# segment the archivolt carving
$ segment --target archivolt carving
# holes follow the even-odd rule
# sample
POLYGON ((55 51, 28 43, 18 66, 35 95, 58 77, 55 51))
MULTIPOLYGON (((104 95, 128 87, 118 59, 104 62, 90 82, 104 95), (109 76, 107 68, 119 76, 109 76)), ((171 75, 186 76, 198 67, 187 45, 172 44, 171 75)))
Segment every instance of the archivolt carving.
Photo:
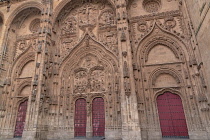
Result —
POLYGON ((44 8, 42 4, 38 2, 30 1, 31 2, 27 2, 21 5, 14 10, 10 15, 11 15, 6 22, 6 24, 9 28, 11 24, 18 14, 22 11, 28 8, 35 8, 39 9, 40 13, 41 12, 43 8, 44 8))
MULTIPOLYGON (((19 95, 21 93, 22 89, 26 87, 27 86, 31 86, 31 84, 32 78, 29 78, 25 79, 22 80, 20 79, 19 78, 16 90, 16 94, 14 95, 19 95)), ((29 94, 31 94, 30 92, 29 94)))
POLYGON ((138 58, 135 59, 140 63, 140 61, 138 60, 145 59, 145 63, 148 59, 148 54, 152 48, 156 45, 161 44, 166 46, 171 49, 171 50, 179 60, 180 58, 182 62, 186 61, 191 54, 191 52, 189 48, 187 47, 183 41, 171 33, 168 32, 161 28, 155 23, 152 30, 149 32, 141 39, 137 48, 136 55, 133 56, 138 58), (141 47, 142 46, 144 47, 141 47))
POLYGON ((35 57, 35 53, 33 52, 29 52, 25 54, 21 57, 15 61, 12 70, 13 68, 13 75, 14 77, 12 78, 16 78, 20 75, 23 68, 28 62, 33 61, 34 61, 35 57))
POLYGON ((162 36, 155 38, 154 38, 149 42, 147 43, 149 44, 146 44, 144 49, 143 52, 145 61, 146 63, 148 59, 148 55, 152 48, 156 46, 157 45, 162 45, 166 46, 171 49, 174 54, 175 54, 176 58, 180 59, 178 52, 181 50, 178 50, 172 43, 171 45, 171 41, 170 43, 168 39, 168 41, 165 41, 166 37, 164 40, 164 37, 160 37, 162 36))
POLYGON ((177 84, 180 84, 184 82, 182 82, 183 80, 179 73, 175 70, 170 68, 165 68, 167 67, 163 68, 165 67, 154 70, 150 76, 149 81, 150 85, 154 86, 156 81, 157 77, 162 74, 168 74, 174 77, 174 78, 177 82, 177 84))

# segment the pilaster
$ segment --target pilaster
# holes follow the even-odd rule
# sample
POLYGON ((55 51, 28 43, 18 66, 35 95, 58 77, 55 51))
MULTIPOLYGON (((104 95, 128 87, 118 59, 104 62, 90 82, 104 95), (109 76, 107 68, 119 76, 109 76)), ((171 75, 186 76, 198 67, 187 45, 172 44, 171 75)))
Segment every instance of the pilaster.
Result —
POLYGON ((135 86, 133 74, 131 47, 129 35, 129 29, 127 16, 126 1, 124 0, 119 0, 117 1, 116 2, 117 24, 118 32, 118 36, 119 60, 121 72, 121 88, 122 86, 121 93, 121 101, 122 121, 122 139, 125 140, 141 140, 141 135, 137 106, 137 99, 135 91, 135 86))
POLYGON ((29 105, 27 113, 26 122, 23 135, 23 139, 26 140, 40 140, 45 139, 47 138, 47 134, 46 134, 48 130, 47 117, 48 109, 49 95, 47 85, 47 79, 48 75, 47 70, 49 62, 50 51, 49 51, 51 44, 51 38, 52 24, 51 20, 52 14, 52 1, 48 0, 43 0, 42 3, 43 3, 45 8, 43 10, 41 16, 41 21, 40 25, 39 34, 38 44, 36 49, 35 60, 35 73, 33 77, 32 85, 31 86, 32 92, 29 98, 29 105))

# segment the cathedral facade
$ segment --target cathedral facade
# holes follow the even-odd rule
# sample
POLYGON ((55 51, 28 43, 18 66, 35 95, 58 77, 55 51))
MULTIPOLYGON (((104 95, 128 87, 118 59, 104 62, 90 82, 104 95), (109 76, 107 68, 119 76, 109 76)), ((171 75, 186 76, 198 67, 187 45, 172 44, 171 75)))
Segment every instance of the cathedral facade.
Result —
POLYGON ((205 71, 201 53, 189 12, 188 0, 13 0, 7 1, 1 0, 0 5, 0 42, 1 46, 0 69, 0 139, 21 138, 25 140, 59 140, 93 138, 113 140, 148 140, 177 139, 210 140, 210 124, 208 80, 208 75, 205 71))

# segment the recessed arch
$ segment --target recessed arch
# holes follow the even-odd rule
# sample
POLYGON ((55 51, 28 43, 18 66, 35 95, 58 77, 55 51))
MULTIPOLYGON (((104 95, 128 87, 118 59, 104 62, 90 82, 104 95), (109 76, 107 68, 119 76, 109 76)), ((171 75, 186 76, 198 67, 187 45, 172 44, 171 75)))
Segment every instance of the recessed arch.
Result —
MULTIPOLYGON (((76 1, 74 0, 62 0, 56 7, 54 11, 53 24, 55 23, 59 15, 62 11, 63 10, 64 10, 66 6, 72 2, 76 1)), ((103 0, 105 3, 106 1, 108 2, 113 6, 111 7, 115 8, 115 5, 113 1, 111 0, 103 0)), ((81 0, 81 2, 78 2, 78 0, 76 0, 77 3, 81 3, 87 1, 85 0, 81 0)))
POLYGON ((164 45, 171 49, 171 50, 175 55, 178 58, 183 62, 189 60, 190 58, 193 54, 190 48, 187 46, 185 44, 181 38, 176 36, 176 35, 169 32, 165 30, 155 23, 149 32, 147 32, 147 34, 142 37, 138 43, 138 45, 135 53, 134 58, 138 64, 139 65, 144 65, 146 60, 147 60, 148 54, 148 53, 155 45, 160 44, 164 45))
POLYGON ((11 24, 18 14, 22 12, 24 10, 30 8, 34 8, 39 9, 40 13, 44 7, 43 6, 41 3, 33 1, 29 2, 27 2, 21 5, 14 10, 10 15, 7 21, 5 22, 8 28, 9 28, 11 24))

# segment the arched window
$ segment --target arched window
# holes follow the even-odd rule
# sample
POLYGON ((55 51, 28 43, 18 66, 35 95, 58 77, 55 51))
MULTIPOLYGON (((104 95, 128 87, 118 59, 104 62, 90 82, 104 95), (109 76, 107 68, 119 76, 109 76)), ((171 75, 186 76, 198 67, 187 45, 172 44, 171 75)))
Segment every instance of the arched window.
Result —
POLYGON ((157 97, 157 103, 159 116, 161 129, 163 138, 164 137, 179 138, 189 138, 187 125, 186 122, 184 111, 181 98, 178 95, 170 93, 171 92, 165 92, 164 94, 157 97))
POLYGON ((104 102, 103 98, 96 98, 93 100, 92 107, 92 116, 93 136, 95 137, 101 137, 105 136, 105 115, 104 102))
POLYGON ((78 99, 75 104, 75 116, 74 125, 75 137, 86 137, 86 122, 87 118, 86 105, 86 100, 84 99, 78 99))
POLYGON ((25 121, 26 117, 27 108, 28 100, 23 101, 25 102, 20 103, 18 110, 18 112, 17 116, 15 129, 14 133, 14 137, 22 137, 23 132, 24 128, 25 121))

